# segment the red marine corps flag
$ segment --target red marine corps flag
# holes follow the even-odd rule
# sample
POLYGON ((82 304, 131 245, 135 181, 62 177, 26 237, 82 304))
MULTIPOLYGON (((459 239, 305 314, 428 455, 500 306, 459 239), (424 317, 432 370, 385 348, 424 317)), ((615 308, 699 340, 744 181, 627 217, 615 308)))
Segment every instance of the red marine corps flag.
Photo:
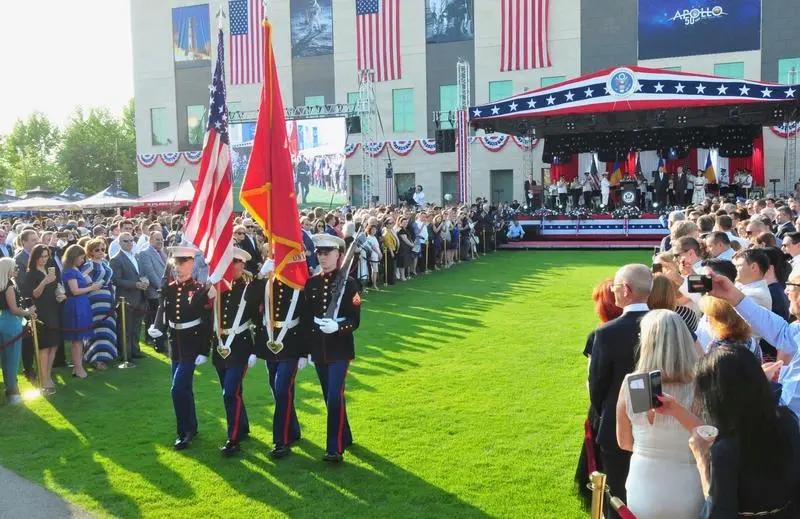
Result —
POLYGON ((295 289, 303 289, 308 278, 308 268, 306 263, 299 220, 299 213, 293 178, 293 170, 287 135, 284 108, 277 78, 277 70, 271 41, 272 27, 270 21, 264 21, 264 64, 265 78, 262 90, 260 108, 250 160, 244 177, 240 195, 240 202, 266 232, 275 264, 275 277, 285 284, 295 289))

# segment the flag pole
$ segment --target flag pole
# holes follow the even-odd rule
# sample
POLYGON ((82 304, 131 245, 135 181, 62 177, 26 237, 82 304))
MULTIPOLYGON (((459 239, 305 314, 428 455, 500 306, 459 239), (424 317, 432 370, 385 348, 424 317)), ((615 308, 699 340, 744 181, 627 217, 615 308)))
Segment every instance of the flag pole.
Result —
MULTIPOLYGON (((268 260, 273 260, 275 256, 272 220, 272 181, 265 184, 267 201, 266 208, 266 232, 268 260)), ((272 54, 273 50, 272 43, 272 33, 267 16, 267 0, 263 0, 264 10, 264 20, 262 20, 262 25, 265 32, 265 43, 266 43, 264 55, 265 60, 264 69, 265 74, 272 75, 272 54)), ((270 327, 275 321, 275 310, 272 297, 267 301, 270 320, 270 327)), ((271 288, 275 277, 275 268, 269 273, 267 281, 271 288)), ((269 114, 267 114, 269 123, 272 124, 272 95, 270 95, 269 114)), ((271 76, 268 82, 265 76, 264 88, 272 88, 273 84, 271 76)), ((265 114, 259 114, 260 117, 265 114)))

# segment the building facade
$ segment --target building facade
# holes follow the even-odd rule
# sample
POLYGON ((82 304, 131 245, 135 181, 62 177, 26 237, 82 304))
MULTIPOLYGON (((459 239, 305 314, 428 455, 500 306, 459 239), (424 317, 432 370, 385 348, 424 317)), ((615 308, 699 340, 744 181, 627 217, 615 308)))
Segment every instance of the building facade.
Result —
MULTIPOLYGON (((459 57, 470 61, 472 104, 485 103, 606 68, 630 64, 763 81, 800 83, 800 40, 795 37, 796 21, 800 16, 800 1, 771 0, 760 5, 760 49, 640 60, 639 12, 641 0, 549 0, 549 67, 501 72, 500 57, 503 48, 501 6, 507 0, 398 0, 395 41, 399 50, 398 79, 375 83, 376 104, 381 123, 380 140, 390 141, 432 138, 436 129, 433 112, 454 110, 456 103, 456 64, 459 57)), ((223 7, 226 67, 229 78, 227 95, 230 111, 255 111, 258 106, 262 83, 231 84, 232 41, 228 40, 232 22, 237 25, 243 4, 251 8, 256 0, 208 0, 131 0, 136 114, 137 149, 140 154, 170 158, 139 165, 139 194, 145 194, 197 175, 197 165, 187 158, 202 148, 204 117, 217 42, 217 12, 223 7)), ((392 0, 287 0, 269 2, 268 15, 274 26, 273 44, 278 66, 278 75, 285 106, 354 103, 358 90, 357 7, 369 9, 371 5, 385 5, 392 0), (297 29, 303 23, 328 38, 297 29)), ((471 145, 472 165, 471 194, 502 202, 523 198, 524 164, 532 165, 535 180, 549 179, 549 165, 541 162, 541 143, 528 153, 511 141, 498 152, 476 142, 471 145)), ((418 147, 406 156, 392 155, 397 194, 414 184, 423 184, 428 200, 441 200, 446 193, 455 194, 456 153, 428 154, 418 147)), ((787 140, 764 129, 766 179, 783 179, 787 140)), ((361 176, 360 148, 348 160, 349 175, 361 176)), ((361 136, 352 134, 348 142, 360 142, 361 136)), ((711 1, 724 7, 728 0, 711 1)))

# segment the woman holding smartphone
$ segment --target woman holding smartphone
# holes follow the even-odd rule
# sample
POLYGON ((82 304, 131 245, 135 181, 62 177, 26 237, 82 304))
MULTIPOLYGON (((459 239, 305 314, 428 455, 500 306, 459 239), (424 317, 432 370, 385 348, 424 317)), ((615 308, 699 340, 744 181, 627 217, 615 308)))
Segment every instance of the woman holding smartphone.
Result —
POLYGON ((65 303, 62 318, 63 327, 65 331, 63 335, 65 340, 71 341, 71 349, 73 364, 73 377, 85 379, 88 375, 83 366, 83 343, 94 336, 92 314, 92 309, 87 295, 102 288, 102 282, 88 284, 85 277, 77 268, 83 263, 86 256, 83 248, 75 243, 67 248, 62 260, 63 268, 62 279, 65 285, 67 299, 65 303))
POLYGON ((55 354, 61 340, 59 331, 60 327, 60 317, 58 285, 55 267, 46 267, 50 257, 50 251, 47 245, 39 244, 32 249, 30 254, 26 278, 27 288, 26 293, 30 293, 37 309, 38 319, 42 324, 38 326, 39 357, 41 369, 40 380, 43 394, 48 395, 55 393, 54 384, 51 375, 55 354))

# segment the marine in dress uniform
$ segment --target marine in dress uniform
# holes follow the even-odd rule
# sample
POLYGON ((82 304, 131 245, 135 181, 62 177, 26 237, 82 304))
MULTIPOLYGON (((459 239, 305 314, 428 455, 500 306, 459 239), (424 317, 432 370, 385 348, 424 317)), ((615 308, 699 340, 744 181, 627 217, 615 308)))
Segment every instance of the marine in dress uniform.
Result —
MULTIPOLYGON (((269 383, 275 402, 273 421, 273 440, 274 448, 269 452, 272 459, 280 459, 291 453, 290 446, 301 438, 301 430, 294 404, 295 390, 295 380, 299 369, 303 368, 307 362, 308 349, 308 337, 304 330, 308 328, 308 323, 301 323, 301 319, 305 314, 305 302, 302 290, 293 288, 276 278, 258 280, 261 299, 264 303, 262 317, 257 326, 256 333, 256 355, 266 361, 269 383), (272 303, 271 311, 269 304, 270 299, 272 303)), ((261 276, 268 276, 274 269, 274 262, 268 259, 261 271, 261 276)))
POLYGON ((348 277, 345 284, 338 309, 333 318, 325 317, 329 310, 336 307, 337 301, 333 300, 336 276, 342 266, 345 245, 343 239, 325 234, 316 234, 313 239, 322 270, 320 274, 309 279, 306 285, 305 294, 311 333, 310 342, 312 357, 320 382, 327 409, 327 445, 324 460, 333 463, 341 463, 346 448, 353 443, 345 405, 345 383, 350 363, 354 358, 354 332, 360 324, 360 298, 355 279, 348 277))
POLYGON ((212 346, 211 351, 213 365, 216 369, 222 390, 227 423, 227 441, 221 449, 222 456, 229 457, 240 451, 240 441, 249 435, 249 421, 243 398, 243 381, 248 367, 254 366, 257 360, 254 350, 252 324, 258 320, 260 299, 260 290, 249 282, 249 275, 245 275, 245 265, 251 260, 251 254, 234 246, 233 255, 233 282, 231 288, 220 295, 219 338, 214 333, 211 339, 212 346))
POLYGON ((167 332, 172 364, 172 383, 171 392, 177 425, 177 437, 174 444, 175 450, 184 450, 189 446, 198 429, 192 383, 195 366, 205 363, 208 359, 206 355, 210 328, 211 306, 209 298, 209 288, 191 278, 195 255, 200 252, 193 247, 175 246, 167 249, 174 259, 177 279, 162 288, 162 305, 160 322, 154 323, 147 332, 151 337, 158 338, 167 332))

